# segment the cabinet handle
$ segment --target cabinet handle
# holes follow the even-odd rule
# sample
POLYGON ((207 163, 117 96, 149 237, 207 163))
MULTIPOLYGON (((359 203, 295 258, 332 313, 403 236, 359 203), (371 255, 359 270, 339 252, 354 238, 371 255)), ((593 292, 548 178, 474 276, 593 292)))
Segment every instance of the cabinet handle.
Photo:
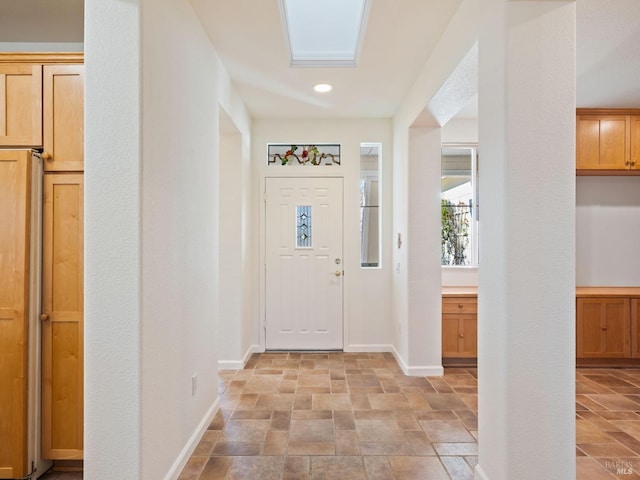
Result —
POLYGON ((463 308, 463 304, 461 303, 459 303, 458 306, 458 308, 461 308, 459 309, 463 308))
POLYGON ((462 338, 460 339, 464 338, 464 335, 463 334, 459 334, 459 338, 462 338))
POLYGON ((605 326, 600 328, 604 331, 608 330, 607 329, 607 327, 605 326))
POLYGON ((49 315, 45 313, 42 313, 40 316, 40 320, 43 321, 48 321, 49 319, 49 315))
POLYGON ((51 154, 47 152, 43 152, 41 155, 41 158, 46 161, 50 161, 52 160, 52 156, 51 154))

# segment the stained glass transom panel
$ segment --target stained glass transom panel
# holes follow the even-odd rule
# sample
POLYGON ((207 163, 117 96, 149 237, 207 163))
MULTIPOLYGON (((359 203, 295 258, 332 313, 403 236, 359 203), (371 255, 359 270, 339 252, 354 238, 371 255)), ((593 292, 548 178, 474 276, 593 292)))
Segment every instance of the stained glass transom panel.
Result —
POLYGON ((324 167, 341 165, 340 148, 340 144, 322 144, 308 145, 286 144, 268 144, 268 165, 279 166, 320 166, 324 167))
POLYGON ((296 207, 296 248, 308 248, 312 247, 312 206, 308 205, 300 205, 296 207))

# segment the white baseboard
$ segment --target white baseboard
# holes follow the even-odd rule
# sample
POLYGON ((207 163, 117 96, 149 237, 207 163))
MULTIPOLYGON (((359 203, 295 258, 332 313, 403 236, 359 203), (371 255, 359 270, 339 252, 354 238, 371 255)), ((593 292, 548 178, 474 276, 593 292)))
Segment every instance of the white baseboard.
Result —
POLYGON ((363 353, 370 352, 392 352, 394 348, 393 345, 387 344, 352 344, 345 347, 344 350, 346 352, 353 352, 351 353, 359 352, 363 353))
POLYGON ((438 376, 443 376, 444 372, 444 367, 435 365, 437 366, 415 366, 409 367, 407 375, 410 376, 433 377, 438 376))
POLYGON ((489 478, 479 464, 477 464, 475 468, 475 480, 489 480, 489 478))
POLYGON ((392 352, 398 363, 406 376, 441 376, 445 373, 442 365, 428 366, 408 366, 402 357, 396 349, 395 346, 392 346, 392 352))
POLYGON ((203 436, 218 410, 220 405, 219 395, 215 400, 202 419, 178 456, 167 473, 164 478, 166 480, 177 480, 177 479, 203 436))
POLYGON ((245 366, 253 353, 258 353, 263 351, 260 345, 251 345, 241 360, 218 360, 218 370, 239 370, 244 369, 245 366))

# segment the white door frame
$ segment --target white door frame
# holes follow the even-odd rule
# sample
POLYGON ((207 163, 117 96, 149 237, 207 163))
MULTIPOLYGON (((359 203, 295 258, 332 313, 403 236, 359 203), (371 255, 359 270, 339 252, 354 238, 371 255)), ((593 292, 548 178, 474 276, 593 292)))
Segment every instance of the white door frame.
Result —
MULTIPOLYGON (((277 168, 277 172, 260 175, 259 193, 260 201, 260 241, 259 268, 260 272, 259 329, 260 351, 264 352, 266 348, 266 200, 265 195, 267 178, 341 178, 343 186, 343 221, 347 217, 346 213, 349 196, 349 187, 343 174, 336 174, 336 172, 314 171, 310 169, 324 170, 320 167, 305 167, 277 168)), ((348 332, 348 310, 349 273, 347 270, 342 278, 343 286, 342 321, 343 325, 342 350, 344 351, 345 345, 349 345, 348 332)), ((343 223, 342 244, 342 258, 343 271, 348 268, 350 258, 345 238, 350 230, 347 225, 343 223)))

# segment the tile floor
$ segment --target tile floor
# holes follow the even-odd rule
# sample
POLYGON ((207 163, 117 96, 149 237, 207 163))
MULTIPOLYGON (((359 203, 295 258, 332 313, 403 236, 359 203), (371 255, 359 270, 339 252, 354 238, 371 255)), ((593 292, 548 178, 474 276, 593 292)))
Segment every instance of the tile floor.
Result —
POLYGON ((576 373, 576 410, 577 480, 622 479, 640 479, 640 369, 578 369, 576 373))
MULTIPOLYGON (((221 408, 180 476, 180 480, 359 479, 382 480, 472 479, 477 457, 477 392, 476 369, 447 367, 442 378, 405 377, 390 354, 375 353, 363 354, 335 352, 331 353, 267 353, 254 355, 244 371, 220 371, 219 385, 221 408)), ((577 480, 640 479, 640 369, 585 369, 576 371, 577 480)), ((42 477, 47 480, 77 480, 77 474, 58 474, 42 477)))
POLYGON ((306 479, 312 480, 391 479, 472 479, 477 457, 477 383, 475 369, 448 369, 443 378, 405 377, 391 353, 268 353, 253 355, 245 370, 220 372, 220 391, 221 408, 181 475, 179 480, 248 479, 273 480, 306 479))

